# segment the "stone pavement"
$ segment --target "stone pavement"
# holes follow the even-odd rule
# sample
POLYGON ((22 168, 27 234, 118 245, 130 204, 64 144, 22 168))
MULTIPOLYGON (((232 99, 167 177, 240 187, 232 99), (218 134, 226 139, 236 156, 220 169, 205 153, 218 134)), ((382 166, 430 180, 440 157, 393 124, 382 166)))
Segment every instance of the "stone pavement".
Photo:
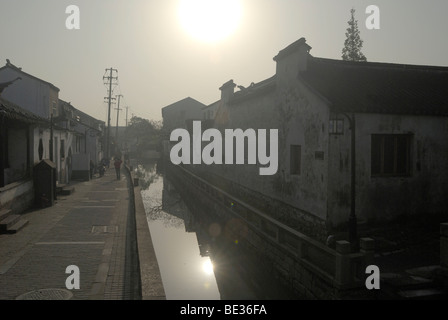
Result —
POLYGON ((114 169, 110 168, 102 178, 97 177, 87 182, 72 182, 76 192, 66 196, 59 196, 53 207, 31 210, 23 214, 25 219, 29 220, 29 224, 17 233, 0 235, 0 300, 11 300, 23 297, 30 299, 43 299, 103 300, 164 299, 164 294, 157 262, 146 222, 143 205, 139 203, 135 204, 132 179, 127 170, 123 169, 121 180, 117 180, 114 169), (79 268, 80 289, 66 290, 66 279, 74 276, 73 271, 66 273, 67 267, 73 265, 79 268), (144 283, 141 282, 140 263, 154 275, 143 275, 144 283), (145 252, 144 260, 140 261, 137 249, 145 252), (137 229, 141 237, 150 243, 137 240, 137 229), (142 224, 137 228, 135 221, 142 224), (132 210, 140 210, 134 215, 132 210), (142 290, 146 294, 142 298, 142 290), (153 286, 152 291, 147 286, 153 286))
MULTIPOLYGON (((425 300, 446 300, 448 296, 448 276, 446 268, 442 268, 441 261, 440 240, 440 224, 447 221, 447 214, 419 217, 403 217, 399 220, 376 226, 360 225, 358 229, 358 237, 370 237, 375 240, 375 252, 372 263, 380 268, 381 290, 372 294, 376 299, 389 300, 425 300)), ((348 238, 348 234, 339 234, 340 237, 348 238)))

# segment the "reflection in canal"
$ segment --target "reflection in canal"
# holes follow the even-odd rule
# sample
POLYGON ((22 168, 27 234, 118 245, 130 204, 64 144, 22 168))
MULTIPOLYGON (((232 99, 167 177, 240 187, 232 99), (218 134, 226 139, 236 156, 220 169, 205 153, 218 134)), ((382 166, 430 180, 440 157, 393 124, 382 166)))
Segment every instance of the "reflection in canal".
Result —
POLYGON ((172 300, 180 300, 233 299, 237 300, 250 299, 287 299, 285 291, 265 278, 261 279, 254 276, 260 272, 254 272, 254 268, 237 246, 219 238, 220 228, 219 223, 214 223, 212 213, 205 216, 200 213, 190 211, 167 178, 157 170, 157 164, 138 165, 137 173, 142 187, 141 192, 147 217, 148 223, 162 278, 167 299, 172 300))

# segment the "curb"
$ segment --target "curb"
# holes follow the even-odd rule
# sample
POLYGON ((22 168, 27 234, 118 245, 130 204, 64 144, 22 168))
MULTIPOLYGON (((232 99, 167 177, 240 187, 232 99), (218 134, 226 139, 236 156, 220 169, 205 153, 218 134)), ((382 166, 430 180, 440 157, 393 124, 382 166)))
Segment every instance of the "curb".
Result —
POLYGON ((131 179, 130 188, 134 188, 133 192, 134 210, 134 214, 136 223, 135 228, 137 239, 138 257, 139 263, 141 294, 141 300, 166 300, 166 297, 158 263, 149 229, 145 210, 142 198, 138 184, 134 182, 134 174, 130 171, 129 167, 125 166, 128 173, 131 179))

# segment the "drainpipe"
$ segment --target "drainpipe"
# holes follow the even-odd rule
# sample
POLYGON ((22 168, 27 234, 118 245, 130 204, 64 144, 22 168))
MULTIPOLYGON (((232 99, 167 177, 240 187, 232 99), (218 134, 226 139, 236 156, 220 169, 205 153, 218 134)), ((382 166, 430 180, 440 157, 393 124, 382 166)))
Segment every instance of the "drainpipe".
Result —
POLYGON ((50 144, 49 148, 50 154, 50 161, 54 162, 53 159, 53 138, 53 113, 51 113, 50 120, 50 144))
POLYGON ((349 242, 351 243, 352 252, 357 252, 359 249, 359 240, 357 234, 357 228, 356 205, 356 136, 355 115, 353 114, 350 116, 344 113, 349 122, 349 126, 351 133, 351 196, 351 204, 350 213, 348 221, 349 242))

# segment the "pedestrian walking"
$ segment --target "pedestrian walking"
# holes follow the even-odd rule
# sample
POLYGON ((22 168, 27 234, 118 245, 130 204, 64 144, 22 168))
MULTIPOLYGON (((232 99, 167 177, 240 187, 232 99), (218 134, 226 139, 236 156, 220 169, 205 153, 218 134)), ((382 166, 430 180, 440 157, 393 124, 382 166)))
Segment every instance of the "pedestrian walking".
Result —
POLYGON ((92 161, 94 160, 90 160, 90 179, 93 179, 94 172, 95 166, 94 162, 92 161))
POLYGON ((122 160, 120 158, 116 157, 115 160, 114 164, 116 172, 117 178, 117 180, 120 180, 121 173, 120 175, 122 160))

